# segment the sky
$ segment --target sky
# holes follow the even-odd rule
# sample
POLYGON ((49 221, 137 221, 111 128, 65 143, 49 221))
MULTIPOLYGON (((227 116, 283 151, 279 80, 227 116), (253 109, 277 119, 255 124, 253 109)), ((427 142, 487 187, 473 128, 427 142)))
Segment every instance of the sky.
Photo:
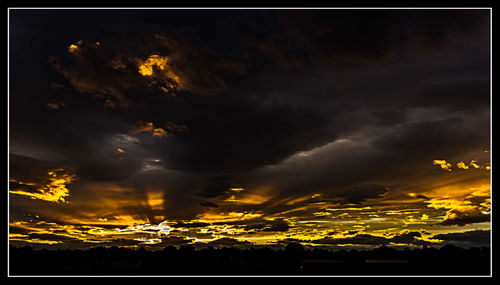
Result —
POLYGON ((491 208, 490 121, 490 9, 272 9, 101 9, 10 9, 9 22, 9 243, 18 246, 83 249, 98 246, 142 247, 153 249, 184 245, 222 247, 280 247, 292 242, 324 249, 363 249, 381 246, 408 247, 455 245, 466 247, 489 245, 491 208))

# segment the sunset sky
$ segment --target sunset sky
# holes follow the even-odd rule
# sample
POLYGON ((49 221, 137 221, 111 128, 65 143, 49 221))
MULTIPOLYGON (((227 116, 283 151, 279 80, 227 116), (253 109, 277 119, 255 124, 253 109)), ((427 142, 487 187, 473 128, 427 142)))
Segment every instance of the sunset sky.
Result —
POLYGON ((9 18, 9 244, 49 248, 85 248, 103 246, 162 248, 166 246, 282 246, 290 242, 330 249, 370 248, 379 245, 417 247, 453 244, 466 247, 489 245, 491 204, 490 197, 490 9, 367 9, 224 9, 150 9, 92 10, 10 9, 9 18))

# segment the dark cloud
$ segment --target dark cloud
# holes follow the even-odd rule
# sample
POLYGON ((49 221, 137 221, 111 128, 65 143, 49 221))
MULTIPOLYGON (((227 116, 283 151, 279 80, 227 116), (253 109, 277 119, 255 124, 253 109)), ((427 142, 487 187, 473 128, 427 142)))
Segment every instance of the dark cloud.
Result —
POLYGON ((371 112, 371 114, 376 120, 376 124, 384 126, 388 126, 395 125, 399 124, 403 122, 407 119, 406 115, 403 111, 397 110, 378 110, 371 112))
POLYGON ((222 238, 207 243, 207 246, 222 247, 235 247, 248 246, 252 244, 246 241, 239 241, 235 239, 229 238, 222 238))
POLYGON ((481 108, 488 108, 490 100, 490 85, 489 80, 485 79, 473 79, 454 82, 437 83, 428 87, 419 95, 415 99, 414 106, 431 107, 438 106, 438 107, 442 106, 453 111, 472 112, 476 112, 481 108))
MULTIPOLYGON (((308 207, 314 203, 364 204, 394 197, 407 197, 407 192, 445 183, 443 171, 431 164, 434 159, 459 160, 490 148, 489 80, 490 72, 489 10, 378 10, 201 10, 93 11, 90 23, 88 11, 16 11, 11 18, 11 49, 9 134, 11 177, 39 183, 48 168, 73 168, 78 178, 70 188, 76 198, 92 200, 90 196, 107 197, 111 188, 126 191, 135 202, 117 206, 124 214, 154 223, 161 217, 170 220, 182 220, 185 228, 196 226, 185 222, 207 211, 236 212, 256 212, 266 217, 290 212, 310 218, 314 214, 308 207), (161 193, 163 204, 155 209, 148 204, 148 193, 161 193), (246 198, 245 204, 226 201, 233 196, 246 198), (243 187, 241 192, 230 191, 230 187, 243 187)), ((419 244, 418 233, 410 232, 388 239, 364 234, 341 240, 325 238, 324 244, 350 243, 369 244, 396 242, 419 244)), ((272 222, 257 218, 227 223, 257 232, 284 232, 293 230, 291 224, 280 218, 272 222)), ((476 209, 469 211, 450 210, 442 225, 460 225, 489 221, 489 216, 476 209)), ((55 215, 57 211, 89 218, 93 215, 76 209, 51 208, 42 210, 55 215)), ((17 216, 23 209, 40 207, 33 201, 14 201, 11 206, 17 216)), ((13 181, 10 186, 32 192, 34 186, 13 181)), ((471 181, 482 174, 469 172, 459 174, 471 181)), ((172 239, 172 243, 187 244, 186 240, 172 239)), ((433 197, 418 194, 418 198, 428 200, 433 197)), ((458 179, 454 171, 445 177, 458 179)), ((111 221, 114 212, 107 215, 111 221)))
POLYGON ((390 238, 378 236, 367 234, 357 234, 353 237, 339 238, 335 238, 327 237, 318 240, 314 240, 313 243, 318 244, 328 244, 341 245, 345 244, 368 245, 388 245, 389 243, 393 243, 413 245, 431 245, 432 243, 419 239, 416 239, 421 237, 421 232, 413 232, 408 231, 399 233, 390 238))
POLYGON ((418 244, 424 242, 415 238, 420 237, 422 236, 420 232, 405 232, 397 234, 389 240, 392 242, 397 243, 416 244, 418 244))
POLYGON ((218 205, 207 201, 203 201, 205 202, 200 202, 199 205, 206 207, 214 208, 218 208, 218 205))
POLYGON ((59 57, 50 57, 49 61, 56 71, 62 74, 78 92, 89 94, 103 99, 107 107, 127 107, 138 104, 144 104, 148 97, 154 96, 177 95, 177 92, 188 92, 199 95, 215 95, 227 89, 227 85, 221 74, 245 74, 245 63, 230 60, 215 53, 194 46, 188 42, 178 33, 165 33, 148 35, 131 33, 126 36, 129 42, 140 42, 140 45, 130 45, 124 46, 121 38, 110 38, 102 42, 92 42, 78 41, 69 52, 73 58, 71 63, 63 62, 59 57), (142 64, 147 64, 151 56, 162 62, 160 68, 155 61, 149 66, 150 70, 145 76, 140 73, 142 64))
POLYGON ((286 221, 280 220, 277 220, 273 221, 262 229, 262 231, 267 232, 265 231, 276 232, 284 232, 288 231, 291 227, 286 221))
POLYGON ((450 157, 455 156, 457 152, 462 152, 467 149, 477 146, 486 141, 488 134, 485 130, 487 126, 482 129, 478 130, 476 126, 470 125, 471 121, 466 121, 460 117, 452 117, 447 119, 437 120, 432 120, 408 124, 400 128, 396 129, 390 134, 378 138, 373 141, 374 146, 383 150, 393 151, 397 151, 405 154, 407 158, 414 157, 410 154, 429 157, 434 156, 445 156, 450 157))
POLYGON ((315 240, 314 242, 318 244, 349 244, 372 245, 381 245, 388 244, 389 242, 388 238, 375 236, 368 234, 357 234, 357 235, 353 237, 341 238, 336 238, 338 239, 327 237, 326 238, 319 240, 315 240))
POLYGON ((484 244, 490 244, 490 230, 474 230, 476 231, 471 231, 452 233, 434 235, 432 238, 451 242, 470 242, 484 244))
POLYGON ((191 228, 195 228, 204 227, 210 224, 206 223, 202 223, 198 222, 192 223, 187 223, 179 222, 175 224, 174 223, 174 227, 191 228))
POLYGON ((349 203, 358 204, 368 199, 372 198, 376 198, 380 197, 389 190, 386 187, 379 185, 372 184, 374 185, 361 185, 352 187, 345 190, 341 192, 337 193, 337 195, 343 198, 345 202, 349 203))
POLYGON ((351 68, 397 57, 413 49, 436 49, 464 34, 471 35, 476 27, 486 23, 488 17, 486 11, 478 11, 474 13, 455 10, 437 12, 432 10, 407 10, 396 13, 390 10, 330 10, 328 11, 288 11, 282 15, 280 25, 276 28, 271 28, 268 33, 258 27, 248 26, 247 32, 243 34, 246 41, 255 43, 257 49, 264 54, 274 59, 283 66, 294 67, 312 63, 324 67, 333 67, 351 68))
POLYGON ((54 169, 62 166, 63 165, 54 162, 37 159, 25 156, 12 153, 9 153, 9 174, 11 178, 16 178, 29 181, 35 179, 39 179, 45 176, 46 172, 50 171, 54 169))
POLYGON ((485 222, 489 222, 491 218, 489 213, 485 213, 483 209, 475 207, 469 207, 471 208, 459 209, 461 208, 456 209, 452 209, 447 212, 447 215, 441 224, 446 225, 453 225, 464 226, 468 224, 478 223, 485 222))

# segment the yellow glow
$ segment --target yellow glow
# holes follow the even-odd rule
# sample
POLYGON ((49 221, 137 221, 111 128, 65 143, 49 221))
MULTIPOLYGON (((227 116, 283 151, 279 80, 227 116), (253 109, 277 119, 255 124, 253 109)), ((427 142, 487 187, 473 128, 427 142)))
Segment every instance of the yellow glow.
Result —
POLYGON ((470 203, 470 201, 466 201, 454 199, 446 198, 438 199, 440 198, 434 198, 423 202, 429 204, 426 206, 438 209, 454 209, 462 207, 466 204, 470 203))
POLYGON ((9 233, 9 239, 12 239, 26 237, 30 237, 27 235, 21 234, 9 233))
POLYGON ((366 207, 360 207, 358 208, 354 207, 338 208, 328 208, 325 210, 332 211, 345 211, 343 210, 352 211, 360 211, 369 209, 373 209, 372 208, 368 206, 366 207))
POLYGON ((238 192, 241 191, 245 190, 245 189, 240 187, 236 187, 234 188, 230 188, 229 190, 238 192))
POLYGON ((489 197, 491 194, 491 186, 488 184, 483 184, 476 187, 472 187, 469 189, 474 191, 467 197, 477 197, 484 196, 489 197))
POLYGON ((458 162, 460 163, 457 163, 457 167, 463 169, 469 169, 469 165, 468 167, 465 163, 461 162, 458 162))
POLYGON ((290 200, 285 203, 287 205, 294 205, 294 204, 302 202, 307 200, 311 198, 310 196, 304 196, 306 197, 301 197, 293 199, 290 200))
POLYGON ((477 161, 476 160, 472 160, 469 165, 477 169, 478 168, 480 168, 480 166, 476 164, 477 161))
POLYGON ((435 165, 439 165, 443 170, 447 171, 451 171, 451 164, 446 162, 446 160, 434 160, 433 163, 435 165))
POLYGON ((239 212, 231 212, 227 213, 205 213, 201 214, 197 220, 197 221, 202 222, 209 222, 207 223, 216 222, 229 222, 243 220, 247 220, 262 216, 263 215, 259 213, 239 212))
POLYGON ((156 67, 160 69, 160 70, 164 70, 166 66, 168 59, 167 57, 162 57, 158 55, 152 55, 145 61, 139 67, 139 73, 143 76, 149 76, 153 75, 153 67, 156 67))
MULTIPOLYGON (((47 172, 49 183, 35 189, 39 192, 31 192, 19 189, 10 189, 9 193, 28 196, 34 199, 39 199, 51 202, 57 202, 55 203, 63 202, 67 202, 65 198, 69 196, 69 191, 65 186, 71 183, 76 179, 76 175, 64 173, 64 169, 59 169, 47 172)), ((21 182, 20 184, 31 185, 35 185, 25 182, 21 182)), ((15 182, 20 183, 14 179, 10 179, 11 182, 15 182)))
POLYGON ((467 195, 451 197, 444 195, 443 198, 433 198, 423 202, 429 204, 426 206, 437 209, 446 209, 447 211, 442 221, 452 221, 461 218, 461 216, 477 215, 480 214, 488 215, 491 207, 490 192, 490 186, 486 184, 476 187, 472 187, 468 190, 474 190, 467 195), (483 201, 478 201, 478 198, 483 201))
POLYGON ((37 184, 35 183, 27 182, 19 181, 15 179, 11 179, 8 181, 13 182, 23 185, 31 186, 35 186, 37 184))
POLYGON ((145 238, 137 238, 133 240, 141 242, 141 244, 156 244, 161 242, 162 240, 163 239, 155 238, 149 238, 151 239, 145 238))
POLYGON ((149 206, 154 210, 162 210, 163 208, 164 199, 163 198, 163 193, 159 192, 155 193, 156 192, 150 192, 148 193, 147 194, 147 198, 149 206))
POLYGON ((56 244, 63 243, 60 241, 45 240, 37 239, 23 239, 13 238, 8 240, 17 241, 22 241, 30 243, 45 244, 56 244))
POLYGON ((125 153, 125 151, 124 150, 120 148, 116 148, 116 152, 119 153, 125 153))
POLYGON ((79 47, 77 45, 73 44, 71 44, 68 48, 68 52, 72 53, 78 50, 79 47))
POLYGON ((238 198, 237 200, 235 196, 236 195, 233 195, 228 198, 223 201, 230 202, 239 202, 238 198))
POLYGON ((313 215, 320 216, 328 216, 333 214, 329 212, 316 212, 312 214, 315 214, 313 215))
POLYGON ((241 192, 237 192, 238 197, 236 197, 236 194, 231 196, 224 201, 235 203, 245 204, 256 205, 261 204, 269 200, 271 198, 270 197, 260 193, 254 193, 239 191, 241 192))

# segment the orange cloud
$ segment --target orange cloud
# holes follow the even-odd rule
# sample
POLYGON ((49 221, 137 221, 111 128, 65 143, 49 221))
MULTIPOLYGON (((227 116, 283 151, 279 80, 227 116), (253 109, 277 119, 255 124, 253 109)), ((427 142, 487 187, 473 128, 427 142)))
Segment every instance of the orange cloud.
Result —
POLYGON ((125 153, 125 150, 124 150, 120 148, 116 148, 115 152, 116 151, 118 153, 125 153))
POLYGON ((162 128, 155 128, 152 122, 148 122, 140 121, 135 126, 130 132, 134 134, 145 132, 151 133, 153 136, 162 137, 166 137, 170 134, 162 128))

